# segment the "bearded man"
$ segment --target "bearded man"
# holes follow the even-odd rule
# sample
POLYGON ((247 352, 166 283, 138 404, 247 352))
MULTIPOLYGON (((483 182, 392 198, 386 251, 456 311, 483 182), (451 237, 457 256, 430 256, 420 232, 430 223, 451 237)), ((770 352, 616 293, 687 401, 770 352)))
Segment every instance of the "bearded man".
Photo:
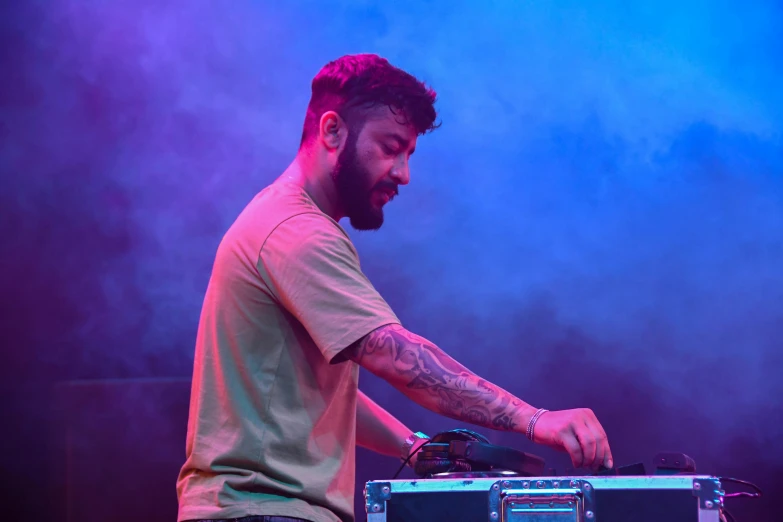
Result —
POLYGON ((523 433, 537 443, 569 452, 575 467, 612 468, 612 457, 604 430, 590 409, 552 411, 536 408, 468 370, 427 339, 407 330, 361 270, 357 251, 339 221, 345 217, 356 230, 379 229, 383 223, 383 209, 410 180, 409 160, 420 136, 436 128, 435 91, 377 55, 345 56, 326 65, 314 78, 299 151, 287 170, 244 208, 219 245, 203 305, 197 336, 185 459, 177 484, 180 522, 203 520, 353 522, 356 444, 387 456, 406 458, 427 438, 407 427, 357 389, 360 366, 390 383, 413 401, 442 415, 485 428, 523 433))

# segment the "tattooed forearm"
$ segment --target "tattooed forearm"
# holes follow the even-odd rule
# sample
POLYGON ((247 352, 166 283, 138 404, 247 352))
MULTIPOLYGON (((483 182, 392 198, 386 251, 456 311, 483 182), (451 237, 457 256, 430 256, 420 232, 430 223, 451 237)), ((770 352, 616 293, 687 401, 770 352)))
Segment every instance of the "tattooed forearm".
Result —
POLYGON ((487 428, 510 431, 524 431, 527 421, 534 410, 527 404, 495 385, 479 377, 453 359, 432 343, 398 325, 389 325, 373 331, 349 350, 349 357, 356 362, 389 382, 416 402, 440 414, 487 428))

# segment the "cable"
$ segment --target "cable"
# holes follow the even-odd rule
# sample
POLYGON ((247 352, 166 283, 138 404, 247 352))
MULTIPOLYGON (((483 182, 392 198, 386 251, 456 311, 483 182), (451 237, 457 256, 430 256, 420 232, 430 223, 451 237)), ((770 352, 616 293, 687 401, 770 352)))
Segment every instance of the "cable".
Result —
POLYGON ((743 480, 729 477, 719 477, 720 483, 726 482, 735 483, 745 485, 752 488, 757 492, 753 493, 744 491, 740 492, 730 493, 726 493, 723 498, 746 497, 757 498, 761 497, 763 493, 761 489, 756 485, 748 481, 743 480))
POLYGON ((391 480, 395 480, 408 463, 413 456, 422 449, 422 447, 432 440, 430 439, 426 439, 426 442, 422 444, 404 460, 401 466, 397 471, 391 480))
POLYGON ((736 519, 725 507, 721 509, 722 514, 723 514, 726 521, 727 522, 736 522, 736 519))

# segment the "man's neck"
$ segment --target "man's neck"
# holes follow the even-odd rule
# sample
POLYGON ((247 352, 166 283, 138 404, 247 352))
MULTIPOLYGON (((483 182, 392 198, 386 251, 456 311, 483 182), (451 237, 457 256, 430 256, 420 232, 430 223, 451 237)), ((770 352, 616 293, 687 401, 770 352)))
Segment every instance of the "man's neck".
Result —
POLYGON ((345 216, 339 207, 337 191, 333 179, 327 170, 320 168, 315 158, 310 157, 301 150, 294 160, 278 179, 277 181, 290 182, 300 186, 305 190, 318 208, 337 222, 345 216))

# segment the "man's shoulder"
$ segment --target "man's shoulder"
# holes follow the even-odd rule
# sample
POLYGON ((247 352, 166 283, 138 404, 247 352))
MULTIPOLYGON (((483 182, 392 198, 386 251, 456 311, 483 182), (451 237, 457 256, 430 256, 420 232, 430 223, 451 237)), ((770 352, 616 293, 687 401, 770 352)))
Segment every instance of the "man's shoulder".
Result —
POLYGON ((294 242, 315 245, 322 243, 346 243, 353 251, 353 244, 345 229, 330 217, 321 211, 303 189, 295 184, 275 182, 263 189, 248 203, 232 226, 228 235, 235 235, 243 237, 251 236, 260 242, 259 247, 271 240, 279 239, 286 243, 294 242))
POLYGON ((280 183, 276 182, 266 187, 254 196, 241 211, 231 228, 237 230, 251 229, 257 235, 267 236, 281 224, 293 218, 310 220, 314 223, 322 222, 326 226, 329 219, 312 201, 302 189, 292 184, 280 183), (309 216, 306 218, 299 218, 299 216, 309 216))
POLYGON ((253 197, 244 209, 243 214, 250 214, 257 218, 275 221, 282 221, 298 214, 309 213, 320 213, 320 209, 315 205, 302 188, 293 184, 276 182, 266 187, 253 197))

